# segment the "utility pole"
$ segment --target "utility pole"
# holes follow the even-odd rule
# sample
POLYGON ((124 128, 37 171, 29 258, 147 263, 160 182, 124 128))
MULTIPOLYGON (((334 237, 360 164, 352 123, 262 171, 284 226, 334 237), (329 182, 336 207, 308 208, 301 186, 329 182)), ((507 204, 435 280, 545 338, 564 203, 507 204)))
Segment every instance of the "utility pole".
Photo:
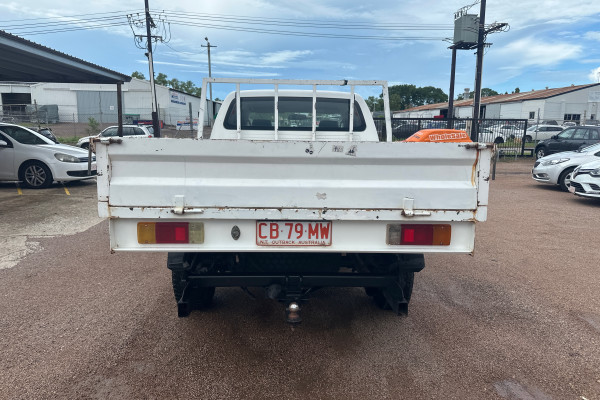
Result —
POLYGON ((152 46, 152 40, 151 29, 156 27, 152 18, 150 14, 149 8, 149 4, 148 0, 145 0, 145 12, 146 26, 147 48, 148 52, 147 55, 149 63, 150 84, 151 88, 152 104, 152 123, 155 137, 160 137, 160 129, 158 117, 157 102, 156 91, 154 77, 153 61, 152 46))
POLYGON ((454 128, 454 94, 455 80, 456 58, 456 54, 457 50, 456 46, 451 46, 452 51, 451 72, 449 93, 448 112, 447 118, 448 120, 448 124, 447 128, 452 129, 454 128))
POLYGON ((481 93, 482 74, 485 33, 485 22, 486 0, 481 0, 480 8, 479 23, 477 50, 476 75, 475 84, 474 102, 473 105, 473 124, 471 132, 471 141, 478 142, 481 93))
POLYGON ((158 112, 159 106, 157 100, 153 61, 152 42, 168 43, 171 37, 170 30, 170 24, 167 20, 165 15, 161 13, 156 18, 152 18, 149 8, 148 0, 145 0, 145 12, 142 16, 141 13, 129 14, 127 16, 128 22, 133 33, 136 47, 145 51, 149 64, 152 110, 152 123, 155 137, 160 137, 160 129, 158 112), (152 36, 152 29, 156 34, 152 36), (145 30, 145 34, 141 33, 145 30))
MULTIPOLYGON (((202 47, 207 47, 208 59, 208 66, 209 78, 212 77, 211 72, 211 60, 210 51, 211 47, 218 47, 216 46, 212 46, 209 41, 207 37, 205 37, 207 44, 206 46, 201 44, 201 48, 202 47)), ((212 127, 214 111, 213 103, 212 98, 212 83, 209 82, 210 101, 210 105, 209 124, 212 127)), ((203 121, 199 121, 199 124, 204 122, 203 121)), ((205 93, 200 95, 205 96, 205 93)))

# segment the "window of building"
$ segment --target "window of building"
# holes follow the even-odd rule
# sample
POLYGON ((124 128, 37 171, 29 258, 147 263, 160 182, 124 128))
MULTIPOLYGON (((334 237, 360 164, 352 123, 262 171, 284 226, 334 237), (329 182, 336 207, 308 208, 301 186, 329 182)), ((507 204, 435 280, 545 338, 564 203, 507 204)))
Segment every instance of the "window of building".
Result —
POLYGON ((580 114, 564 114, 564 120, 567 121, 580 121, 580 114))
POLYGON ((529 112, 529 119, 535 119, 535 111, 531 112, 529 112))

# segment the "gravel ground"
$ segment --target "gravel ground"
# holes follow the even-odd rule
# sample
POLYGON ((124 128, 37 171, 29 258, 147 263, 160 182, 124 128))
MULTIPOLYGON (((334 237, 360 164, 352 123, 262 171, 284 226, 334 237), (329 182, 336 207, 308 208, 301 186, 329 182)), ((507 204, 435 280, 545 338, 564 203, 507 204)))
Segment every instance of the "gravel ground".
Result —
MULTIPOLYGON (((283 306, 266 300, 252 300, 239 289, 218 289, 213 308, 178 320, 164 254, 110 253, 106 221, 74 235, 29 238, 40 244, 14 267, 0 270, 0 399, 71 398, 114 399, 183 398, 222 399, 240 398, 273 399, 301 398, 412 399, 600 399, 600 279, 597 246, 600 228, 597 222, 600 202, 580 198, 530 180, 531 161, 498 164, 497 180, 492 182, 488 221, 477 226, 476 255, 427 255, 425 270, 417 274, 409 316, 402 318, 376 308, 361 289, 331 289, 318 292, 304 308, 302 325, 294 329, 284 323, 283 306)), ((18 201, 3 200, 2 216, 9 217, 19 210, 18 201)), ((88 195, 89 214, 95 213, 95 199, 88 195)), ((66 201, 61 196, 46 201, 66 201)))

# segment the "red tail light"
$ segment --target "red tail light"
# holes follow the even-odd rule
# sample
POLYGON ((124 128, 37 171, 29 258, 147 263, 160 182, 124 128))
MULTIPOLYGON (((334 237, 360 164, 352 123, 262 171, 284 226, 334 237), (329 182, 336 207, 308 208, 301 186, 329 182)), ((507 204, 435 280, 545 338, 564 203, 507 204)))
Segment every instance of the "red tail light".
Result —
POLYGON ((189 243, 189 224, 186 222, 161 222, 156 224, 155 229, 156 243, 189 243))
POLYGON ((392 245, 431 245, 446 246, 450 245, 451 237, 451 226, 447 224, 395 224, 387 226, 387 244, 392 245))

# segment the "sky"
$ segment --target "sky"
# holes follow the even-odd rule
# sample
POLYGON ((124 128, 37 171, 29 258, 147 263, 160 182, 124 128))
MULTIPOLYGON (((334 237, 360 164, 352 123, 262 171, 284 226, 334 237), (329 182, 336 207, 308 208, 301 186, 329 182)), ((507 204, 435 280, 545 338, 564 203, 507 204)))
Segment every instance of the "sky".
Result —
MULTIPOLYGON (((164 26, 165 30, 156 33, 169 41, 154 44, 154 73, 201 85, 202 78, 208 76, 208 60, 205 37, 210 40, 212 77, 227 78, 387 80, 390 85, 403 84, 438 87, 448 94, 451 68, 451 42, 455 13, 475 1, 380 1, 376 3, 351 0, 323 0, 283 1, 261 0, 178 1, 150 0, 150 8, 159 28, 164 26)), ((488 35, 483 65, 483 86, 500 92, 527 91, 600 82, 600 2, 588 0, 572 0, 567 3, 557 0, 491 0, 487 2, 485 23, 508 23, 509 30, 488 35)), ((91 2, 68 0, 37 0, 19 1, 4 0, 0 5, 0 29, 65 53, 125 74, 139 71, 149 78, 148 63, 143 50, 136 47, 133 34, 146 34, 143 26, 130 28, 127 17, 137 21, 144 11, 144 1, 114 0, 91 2)), ((460 50, 457 54, 455 95, 474 88, 476 58, 474 50, 460 50)), ((213 97, 223 98, 233 87, 221 84, 213 87, 213 97)), ((382 93, 377 87, 356 89, 365 97, 382 93)), ((467 13, 480 14, 480 4, 473 4, 467 13)))

